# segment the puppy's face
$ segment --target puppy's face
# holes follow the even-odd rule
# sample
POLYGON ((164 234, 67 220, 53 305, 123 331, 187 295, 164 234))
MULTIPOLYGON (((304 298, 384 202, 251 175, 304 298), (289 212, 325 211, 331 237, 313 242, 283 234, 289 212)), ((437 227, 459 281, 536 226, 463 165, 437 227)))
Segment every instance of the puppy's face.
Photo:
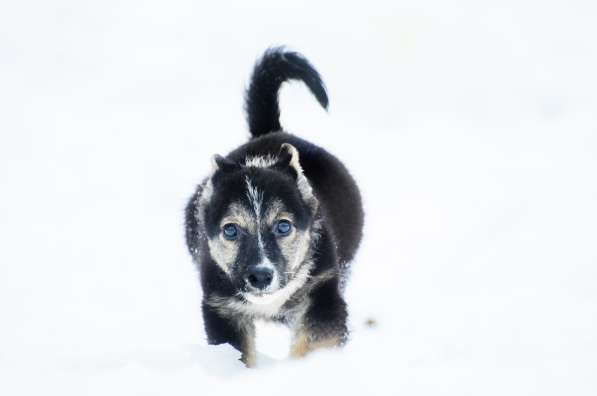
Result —
POLYGON ((231 163, 221 157, 216 159, 216 169, 207 186, 201 209, 211 257, 227 275, 236 289, 250 300, 271 294, 285 287, 293 278, 307 258, 313 235, 313 220, 317 203, 298 163, 298 154, 294 147, 286 145, 279 158, 249 158, 242 164, 231 163))

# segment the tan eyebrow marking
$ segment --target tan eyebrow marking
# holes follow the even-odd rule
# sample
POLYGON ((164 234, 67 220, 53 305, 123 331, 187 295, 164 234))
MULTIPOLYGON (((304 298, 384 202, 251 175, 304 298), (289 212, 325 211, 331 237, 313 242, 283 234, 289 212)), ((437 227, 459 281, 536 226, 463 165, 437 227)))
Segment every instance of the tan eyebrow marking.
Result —
POLYGON ((275 200, 269 205, 265 214, 264 219, 267 225, 271 225, 277 220, 282 219, 286 219, 290 221, 294 221, 294 217, 291 213, 287 211, 283 203, 279 200, 275 200))
POLYGON ((242 205, 237 202, 231 204, 227 212, 222 219, 220 223, 220 227, 222 227, 228 223, 236 223, 241 227, 251 232, 255 232, 256 228, 256 222, 254 216, 242 205))

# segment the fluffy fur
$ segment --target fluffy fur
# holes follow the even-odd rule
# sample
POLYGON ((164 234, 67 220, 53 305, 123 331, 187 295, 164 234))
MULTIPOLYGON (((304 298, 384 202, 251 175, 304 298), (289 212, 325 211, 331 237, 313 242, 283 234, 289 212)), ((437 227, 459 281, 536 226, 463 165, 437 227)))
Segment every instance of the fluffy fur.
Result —
POLYGON ((278 90, 284 81, 295 79, 304 81, 322 106, 327 107, 328 97, 320 75, 301 54, 278 48, 267 50, 255 66, 246 95, 246 108, 251 139, 224 157, 215 156, 212 172, 197 188, 186 207, 186 237, 188 248, 199 270, 203 292, 203 316, 209 344, 229 343, 242 352, 242 359, 249 367, 255 364, 254 319, 259 318, 288 324, 295 334, 291 351, 294 356, 301 356, 316 348, 342 345, 347 339, 347 308, 341 293, 348 274, 349 263, 354 257, 362 236, 363 214, 359 190, 346 168, 338 159, 324 149, 282 130, 279 121, 278 90), (255 276, 265 276, 266 281, 261 285, 255 276), (232 227, 232 237, 223 231, 232 227))

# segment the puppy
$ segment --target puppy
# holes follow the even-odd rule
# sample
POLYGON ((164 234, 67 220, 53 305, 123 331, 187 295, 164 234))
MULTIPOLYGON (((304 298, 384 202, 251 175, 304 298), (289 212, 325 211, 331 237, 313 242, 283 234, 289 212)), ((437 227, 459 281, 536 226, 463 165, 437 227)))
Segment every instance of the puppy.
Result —
POLYGON ((325 87, 317 71, 302 55, 279 48, 268 49, 256 64, 246 94, 246 108, 251 139, 224 157, 215 155, 211 173, 197 188, 186 208, 186 240, 190 253, 199 270, 203 294, 202 311, 209 344, 229 343, 242 353, 241 359, 248 367, 255 366, 255 318, 288 324, 293 333, 291 356, 299 357, 319 347, 340 347, 347 339, 347 306, 341 295, 349 267, 362 238, 363 212, 360 193, 355 182, 343 164, 326 150, 282 130, 279 119, 278 91, 282 83, 289 80, 302 80, 322 106, 327 109, 328 99, 325 87))

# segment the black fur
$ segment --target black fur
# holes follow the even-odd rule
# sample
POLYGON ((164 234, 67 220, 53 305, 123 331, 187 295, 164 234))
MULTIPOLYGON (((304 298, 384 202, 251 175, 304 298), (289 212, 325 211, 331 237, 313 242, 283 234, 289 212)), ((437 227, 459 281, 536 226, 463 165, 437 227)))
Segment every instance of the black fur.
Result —
MULTIPOLYGON (((231 274, 226 274, 216 263, 211 255, 207 241, 217 236, 220 231, 219 220, 233 200, 248 207, 244 181, 248 176, 263 193, 263 204, 267 207, 275 198, 294 212, 296 228, 306 230, 321 222, 320 235, 313 244, 311 257, 313 262, 307 282, 288 299, 281 310, 267 319, 300 326, 308 335, 310 342, 332 338, 338 339, 340 344, 347 338, 347 307, 341 295, 342 287, 347 275, 348 264, 354 257, 362 236, 363 214, 360 193, 353 179, 343 164, 324 149, 295 136, 282 131, 279 123, 278 90, 283 82, 290 79, 300 79, 306 83, 323 107, 327 107, 328 98, 319 74, 302 55, 277 48, 268 50, 256 65, 246 96, 246 107, 252 139, 224 157, 215 157, 218 169, 212 177, 213 195, 205 207, 199 206, 206 180, 199 186, 186 207, 186 237, 188 248, 199 269, 204 296, 203 315, 209 344, 229 343, 242 352, 246 361, 253 325, 246 315, 224 313, 207 303, 214 296, 229 301, 247 303, 237 293, 243 290, 242 273, 259 259, 259 253, 250 248, 256 244, 248 235, 239 243, 247 245, 231 267, 231 274), (303 199, 297 188, 297 171, 289 165, 290 155, 280 148, 285 142, 294 146, 299 154, 300 164, 318 202, 315 206, 303 199), (278 158, 277 164, 267 168, 250 168, 242 165, 247 157, 274 156, 278 158), (293 309, 306 301, 308 304, 299 317, 293 309)), ((276 250, 275 240, 264 239, 268 258, 284 268, 287 264, 276 250)))
POLYGON ((291 143, 300 153, 300 163, 308 180, 313 188, 322 208, 322 215, 334 236, 338 244, 338 254, 340 263, 346 263, 353 258, 362 236, 363 214, 360 194, 356 185, 345 166, 335 157, 322 148, 293 135, 280 131, 255 138, 230 153, 227 158, 238 163, 248 156, 254 156, 278 153, 283 143, 291 143))
POLYGON ((280 113, 278 102, 278 91, 283 82, 294 79, 301 80, 306 84, 322 106, 327 109, 328 105, 328 99, 325 87, 319 74, 305 58, 296 52, 289 52, 280 47, 268 50, 254 68, 251 81, 246 94, 246 107, 249 129, 253 137, 258 137, 273 131, 277 131, 282 129, 279 121, 280 113))

